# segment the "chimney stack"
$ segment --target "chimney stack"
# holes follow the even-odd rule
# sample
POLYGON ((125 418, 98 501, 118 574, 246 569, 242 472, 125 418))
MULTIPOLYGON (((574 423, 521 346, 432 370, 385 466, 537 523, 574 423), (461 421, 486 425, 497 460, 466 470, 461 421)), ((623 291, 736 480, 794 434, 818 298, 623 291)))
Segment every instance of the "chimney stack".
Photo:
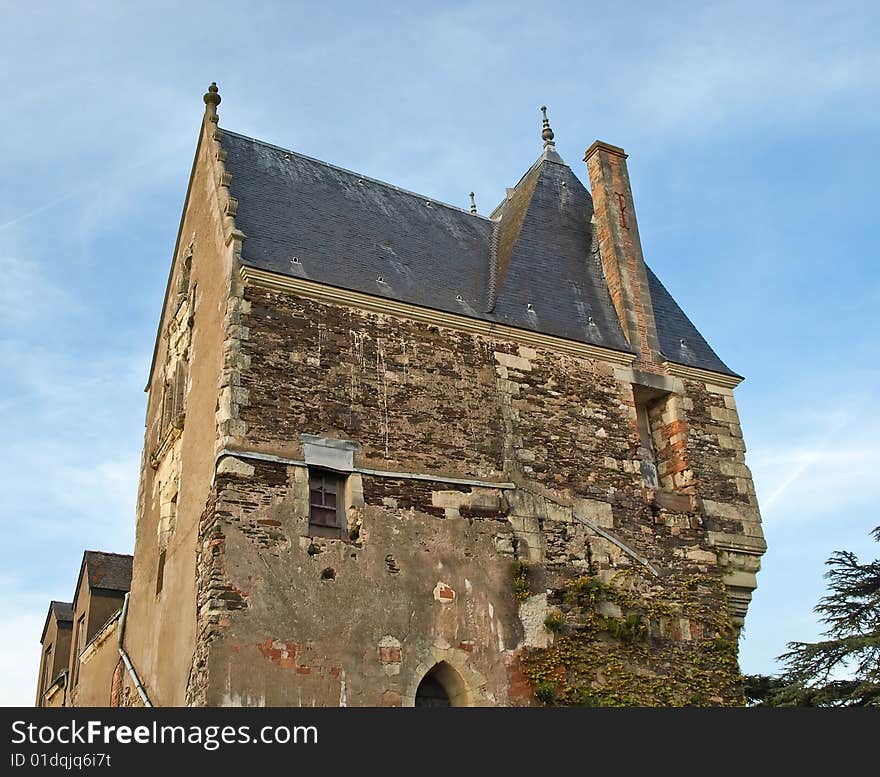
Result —
POLYGON ((623 149, 597 140, 586 152, 584 159, 587 166, 594 206, 594 218, 603 268, 613 303, 625 335, 637 354, 636 363, 642 368, 648 367, 652 371, 659 371, 662 363, 646 269, 642 252, 626 161, 627 155, 623 149))

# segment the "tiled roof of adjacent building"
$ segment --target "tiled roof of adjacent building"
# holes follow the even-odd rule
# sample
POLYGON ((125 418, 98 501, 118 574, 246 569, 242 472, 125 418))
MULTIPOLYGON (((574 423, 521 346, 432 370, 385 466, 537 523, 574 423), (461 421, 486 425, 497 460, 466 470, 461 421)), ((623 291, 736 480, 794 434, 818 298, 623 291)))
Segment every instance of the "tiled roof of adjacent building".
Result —
MULTIPOLYGON (((224 129, 220 141, 227 154, 226 168, 232 175, 230 193, 239 201, 235 223, 245 233, 242 262, 257 268, 388 299, 632 353, 616 315, 593 240, 591 195, 554 150, 545 151, 489 219, 367 177, 224 129)), ((650 287, 661 350, 669 361, 732 375, 662 285, 649 270, 650 287)))
POLYGON ((95 588, 125 592, 130 591, 132 570, 132 555, 127 555, 87 550, 84 554, 83 564, 87 574, 90 588, 95 588))
POLYGON ((50 610, 54 612, 57 621, 62 622, 72 622, 73 618, 73 603, 54 601, 54 600, 50 602, 50 610))

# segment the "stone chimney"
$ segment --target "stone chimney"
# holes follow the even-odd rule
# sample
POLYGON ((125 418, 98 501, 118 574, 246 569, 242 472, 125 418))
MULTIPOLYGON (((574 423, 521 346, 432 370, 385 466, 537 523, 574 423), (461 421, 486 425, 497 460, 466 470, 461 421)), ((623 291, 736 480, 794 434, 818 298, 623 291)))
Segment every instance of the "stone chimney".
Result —
POLYGON ((636 362, 640 368, 658 372, 662 363, 646 269, 642 252, 626 161, 627 155, 623 149, 597 140, 586 152, 584 159, 587 165, 594 205, 594 219, 605 277, 624 333, 637 355, 636 362))

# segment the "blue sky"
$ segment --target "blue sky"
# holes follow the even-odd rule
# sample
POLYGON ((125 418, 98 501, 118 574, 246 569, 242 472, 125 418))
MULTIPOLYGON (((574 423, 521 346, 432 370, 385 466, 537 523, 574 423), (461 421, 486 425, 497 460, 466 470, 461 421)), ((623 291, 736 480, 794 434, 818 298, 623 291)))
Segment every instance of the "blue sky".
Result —
POLYGON ((820 628, 811 609, 824 590, 823 561, 838 547, 876 556, 868 531, 880 522, 876 506, 880 343, 874 312, 880 303, 875 182, 880 178, 880 6, 875 3, 515 3, 297 3, 15 3, 2 0, 3 129, 0 135, 0 353, 3 358, 0 579, 7 635, 0 648, 0 704, 33 704, 40 632, 49 598, 70 598, 84 547, 130 553, 143 427, 144 385, 207 85, 215 79, 222 89, 221 125, 466 208, 471 189, 482 212, 489 212, 540 153, 540 104, 548 104, 559 152, 584 181, 583 150, 596 138, 626 147, 646 259, 729 366, 748 377, 737 396, 769 545, 741 647, 743 670, 769 672, 789 639, 813 639, 820 628))

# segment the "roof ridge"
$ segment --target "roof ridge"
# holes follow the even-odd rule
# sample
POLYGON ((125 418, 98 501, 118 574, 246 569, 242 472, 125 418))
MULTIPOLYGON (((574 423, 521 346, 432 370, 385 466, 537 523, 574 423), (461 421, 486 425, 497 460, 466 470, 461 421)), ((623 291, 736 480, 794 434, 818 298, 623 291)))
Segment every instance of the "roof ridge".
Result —
POLYGON ((88 549, 84 551, 84 554, 96 554, 114 556, 128 558, 133 558, 133 554, 118 553, 109 551, 91 550, 88 549))
POLYGON ((489 266, 489 277, 486 303, 484 312, 491 313, 494 309, 497 300, 498 288, 498 256, 500 237, 500 222, 495 220, 490 241, 489 266))
MULTIPOLYGON (((520 186, 525 178, 536 168, 540 166, 544 162, 552 163, 566 168, 577 178, 570 166, 554 151, 548 151, 546 148, 535 161, 522 175, 515 185, 507 189, 508 192, 514 190, 520 186)), ((505 205, 509 198, 507 196, 489 213, 489 219, 495 221, 497 215, 505 205)))
POLYGON ((409 190, 353 170, 315 158, 288 148, 283 147, 224 128, 220 128, 222 132, 287 154, 291 154, 300 158, 387 188, 416 198, 422 201, 457 211, 466 215, 490 222, 493 220, 486 216, 472 213, 468 210, 442 201, 438 199, 409 190))
POLYGON ((498 213, 497 234, 493 234, 494 243, 493 247, 494 261, 491 266, 493 286, 490 311, 494 309, 504 285, 511 258, 514 252, 533 197, 539 180, 543 173, 539 159, 520 180, 505 200, 494 213, 498 213))

